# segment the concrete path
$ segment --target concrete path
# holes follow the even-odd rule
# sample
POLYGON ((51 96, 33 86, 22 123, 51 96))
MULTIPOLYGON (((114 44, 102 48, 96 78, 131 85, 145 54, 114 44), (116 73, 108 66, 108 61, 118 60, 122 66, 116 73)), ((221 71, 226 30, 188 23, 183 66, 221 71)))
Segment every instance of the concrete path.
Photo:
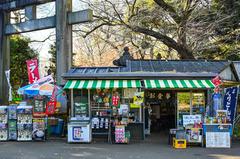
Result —
POLYGON ((49 140, 45 142, 0 142, 0 159, 240 159, 240 141, 232 143, 232 149, 209 149, 198 147, 189 147, 186 149, 173 149, 171 146, 167 145, 167 139, 165 138, 161 140, 154 138, 147 138, 144 142, 132 143, 127 145, 111 144, 106 143, 103 141, 95 143, 89 144, 69 144, 64 140, 49 140))

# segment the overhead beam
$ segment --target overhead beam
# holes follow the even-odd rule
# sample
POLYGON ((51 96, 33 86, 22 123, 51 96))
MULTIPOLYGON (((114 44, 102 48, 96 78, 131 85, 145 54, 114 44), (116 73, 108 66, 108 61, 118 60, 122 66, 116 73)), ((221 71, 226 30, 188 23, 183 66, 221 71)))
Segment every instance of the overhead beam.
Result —
POLYGON ((55 22, 56 20, 55 16, 51 16, 53 17, 42 18, 42 19, 31 20, 21 23, 14 24, 10 24, 6 25, 5 34, 7 35, 23 33, 28 32, 35 31, 39 30, 46 29, 54 28, 56 26, 55 22))
MULTIPOLYGON (((56 17, 54 16, 50 17, 40 19, 30 20, 25 22, 14 24, 10 24, 6 25, 5 34, 9 35, 13 34, 17 34, 22 33, 34 31, 45 29, 55 28, 56 26, 56 17)), ((92 15, 93 17, 92 10, 88 9, 86 10, 84 10, 76 12, 72 12, 68 13, 68 24, 74 24, 87 22, 92 20, 92 15)))
POLYGON ((93 17, 93 11, 91 9, 88 9, 84 10, 76 12, 69 12, 68 15, 68 24, 73 24, 71 25, 75 24, 87 22, 92 21, 93 17))
POLYGON ((0 4, 0 10, 9 11, 17 10, 22 9, 27 6, 34 5, 44 4, 45 3, 54 1, 56 0, 14 0, 16 1, 5 2, 7 3, 0 4))

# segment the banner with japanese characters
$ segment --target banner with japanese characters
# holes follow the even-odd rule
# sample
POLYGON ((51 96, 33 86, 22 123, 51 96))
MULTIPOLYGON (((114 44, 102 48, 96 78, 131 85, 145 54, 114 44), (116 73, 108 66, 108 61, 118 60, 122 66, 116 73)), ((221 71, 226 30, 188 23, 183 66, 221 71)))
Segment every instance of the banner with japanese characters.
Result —
POLYGON ((227 117, 229 121, 230 121, 232 125, 235 117, 235 115, 237 102, 238 94, 238 89, 240 88, 236 87, 225 88, 225 93, 223 103, 224 110, 227 110, 227 117))
POLYGON ((28 75, 29 80, 29 84, 35 83, 38 79, 39 81, 40 76, 39 75, 38 64, 38 60, 36 59, 30 59, 32 60, 28 60, 26 61, 27 65, 28 75))

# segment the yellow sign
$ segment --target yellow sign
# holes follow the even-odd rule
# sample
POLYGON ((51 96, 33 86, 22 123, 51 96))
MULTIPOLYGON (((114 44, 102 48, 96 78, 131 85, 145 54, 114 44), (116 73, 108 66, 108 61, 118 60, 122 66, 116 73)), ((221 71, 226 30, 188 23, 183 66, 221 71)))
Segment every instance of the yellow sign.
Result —
POLYGON ((135 93, 135 95, 133 97, 133 103, 130 104, 130 108, 141 108, 139 107, 143 104, 144 100, 144 92, 139 92, 135 93))

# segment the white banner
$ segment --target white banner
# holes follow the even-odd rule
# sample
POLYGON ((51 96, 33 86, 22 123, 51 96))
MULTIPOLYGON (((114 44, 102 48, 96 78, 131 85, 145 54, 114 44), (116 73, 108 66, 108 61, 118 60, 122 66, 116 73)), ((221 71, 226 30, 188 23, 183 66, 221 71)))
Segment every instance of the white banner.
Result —
POLYGON ((53 75, 48 75, 48 76, 41 78, 35 82, 38 83, 36 84, 42 85, 42 84, 54 82, 54 80, 52 76, 53 75))
POLYGON ((12 88, 10 82, 10 70, 6 70, 5 73, 8 84, 9 88, 9 102, 12 101, 12 88))

